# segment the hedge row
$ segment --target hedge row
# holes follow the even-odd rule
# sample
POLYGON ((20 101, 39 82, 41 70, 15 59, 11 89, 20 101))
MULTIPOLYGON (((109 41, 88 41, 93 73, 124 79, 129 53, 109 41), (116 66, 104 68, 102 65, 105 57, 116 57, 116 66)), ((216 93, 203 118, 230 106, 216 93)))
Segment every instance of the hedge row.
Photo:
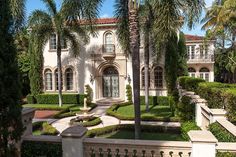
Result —
POLYGON ((50 157, 62 157, 62 144, 60 143, 42 142, 36 141, 23 141, 22 145, 21 146, 21 156, 24 157, 37 157, 41 156, 50 157))
MULTIPOLYGON (((106 114, 117 118, 121 120, 134 120, 134 117, 133 116, 129 116, 125 115, 127 116, 122 115, 117 112, 116 112, 119 107, 125 106, 132 105, 131 103, 124 103, 120 104, 115 104, 110 107, 106 112, 106 114)), ((154 121, 171 122, 178 122, 180 121, 179 117, 159 117, 155 116, 141 115, 141 120, 146 121, 154 121)))
POLYGON ((226 152, 217 152, 216 157, 236 157, 236 153, 226 152))
POLYGON ((189 141, 190 139, 187 133, 192 130, 201 130, 200 127, 197 126, 195 122, 191 121, 189 121, 181 123, 181 134, 184 140, 189 141))
MULTIPOLYGON (((40 94, 35 97, 31 96, 33 95, 28 95, 27 98, 27 102, 30 104, 36 104, 34 103, 41 104, 57 104, 59 103, 58 94, 40 94)), ((85 95, 83 94, 63 94, 62 96, 63 104, 82 104, 84 103, 84 99, 85 95)))
POLYGON ((36 131, 40 130, 39 131, 41 132, 40 135, 55 135, 55 136, 59 134, 58 130, 54 128, 54 127, 50 125, 46 122, 45 122, 39 121, 41 122, 36 122, 31 125, 33 125, 32 128, 33 132, 36 131))
POLYGON ((220 142, 236 142, 236 136, 233 135, 229 132, 223 127, 218 123, 216 122, 214 123, 213 123, 209 125, 209 129, 212 133, 218 140, 220 142))
MULTIPOLYGON (((149 105, 155 105, 166 106, 170 106, 175 103, 174 102, 174 101, 172 97, 168 96, 149 96, 149 105)), ((145 105, 145 96, 140 96, 140 103, 141 105, 145 105)))
POLYGON ((178 117, 180 117, 182 121, 190 121, 194 120, 195 114, 195 105, 191 102, 191 98, 187 96, 182 96, 178 104, 177 105, 177 110, 176 110, 178 117))
POLYGON ((83 122, 77 122, 76 119, 72 119, 70 122, 70 125, 80 125, 85 127, 89 127, 98 125, 98 124, 102 123, 102 120, 98 117, 93 117, 88 120, 89 121, 83 122))
MULTIPOLYGON (((122 130, 134 131, 134 125, 132 124, 123 124, 119 125, 114 125, 101 128, 93 129, 88 131, 86 135, 91 138, 94 137, 102 135, 109 133, 111 133, 115 131, 122 130)), ((145 125, 141 125, 141 131, 150 132, 161 132, 161 133, 165 132, 179 134, 180 132, 180 128, 178 127, 165 127, 161 126, 145 125)))
POLYGON ((184 89, 188 90, 189 91, 195 91, 197 88, 199 83, 204 82, 206 81, 200 78, 194 78, 187 76, 181 76, 183 77, 179 77, 178 80, 179 85, 184 89))
POLYGON ((178 79, 179 85, 188 90, 194 91, 196 93, 201 97, 207 100, 209 109, 210 108, 223 108, 227 111, 227 115, 228 119, 232 122, 236 122, 236 88, 235 90, 236 86, 235 84, 229 84, 214 82, 210 82, 198 81, 200 80, 196 78, 186 77, 181 77, 178 79), (196 83, 195 84, 195 85, 192 84, 196 83))

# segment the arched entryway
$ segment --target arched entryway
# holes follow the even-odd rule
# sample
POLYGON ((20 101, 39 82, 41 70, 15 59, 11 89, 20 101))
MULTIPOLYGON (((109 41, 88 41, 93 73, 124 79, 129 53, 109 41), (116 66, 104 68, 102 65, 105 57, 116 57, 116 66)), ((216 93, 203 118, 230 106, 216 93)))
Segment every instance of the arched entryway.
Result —
POLYGON ((106 67, 108 68, 104 69, 103 74, 103 97, 119 97, 119 74, 117 70, 113 67, 106 67))

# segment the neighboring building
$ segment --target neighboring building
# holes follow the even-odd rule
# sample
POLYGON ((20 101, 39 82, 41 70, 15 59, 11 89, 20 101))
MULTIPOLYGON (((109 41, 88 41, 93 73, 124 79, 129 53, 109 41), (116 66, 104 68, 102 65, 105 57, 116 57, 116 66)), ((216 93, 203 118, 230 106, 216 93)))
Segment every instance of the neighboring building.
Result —
POLYGON ((215 41, 213 40, 208 41, 204 41, 204 37, 200 36, 186 35, 186 41, 188 60, 187 60, 189 76, 194 77, 199 77, 205 79, 206 81, 213 82, 214 80, 214 52, 215 48, 214 45, 215 41))
MULTIPOLYGON (((116 28, 117 20, 112 18, 108 18, 104 19, 99 19, 96 21, 98 33, 96 37, 90 36, 90 43, 81 48, 80 56, 76 58, 70 57, 70 48, 67 47, 66 43, 63 44, 62 57, 62 75, 63 92, 73 93, 77 92, 80 93, 84 93, 84 86, 87 84, 92 87, 94 100, 99 100, 105 98, 117 98, 122 100, 126 100, 126 84, 132 84, 133 79, 131 57, 122 50, 116 35, 116 28)), ((188 50, 189 58, 188 62, 190 75, 196 77, 201 77, 211 81, 215 80, 213 70, 214 62, 212 57, 214 48, 213 43, 209 43, 208 50, 199 48, 198 47, 203 44, 202 37, 191 36, 187 35, 187 47, 192 46, 188 50), (210 58, 210 54, 212 54, 210 58)), ((44 88, 45 92, 56 92, 58 88, 58 84, 57 80, 58 76, 57 70, 56 49, 56 36, 52 36, 50 40, 46 45, 44 49, 44 69, 43 73, 44 79, 44 88)), ((157 65, 150 56, 150 95, 167 95, 166 83, 164 77, 164 56, 159 61, 157 65)), ((143 44, 141 41, 140 51, 141 69, 140 67, 141 79, 141 95, 144 95, 144 59, 143 44)))

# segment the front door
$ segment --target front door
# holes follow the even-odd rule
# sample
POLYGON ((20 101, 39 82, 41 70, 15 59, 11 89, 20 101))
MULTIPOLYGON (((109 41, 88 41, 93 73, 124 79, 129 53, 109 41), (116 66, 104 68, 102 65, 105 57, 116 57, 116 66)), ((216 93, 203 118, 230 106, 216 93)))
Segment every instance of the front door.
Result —
POLYGON ((103 96, 106 97, 119 97, 119 75, 117 71, 114 67, 109 67, 105 69, 103 73, 103 96))

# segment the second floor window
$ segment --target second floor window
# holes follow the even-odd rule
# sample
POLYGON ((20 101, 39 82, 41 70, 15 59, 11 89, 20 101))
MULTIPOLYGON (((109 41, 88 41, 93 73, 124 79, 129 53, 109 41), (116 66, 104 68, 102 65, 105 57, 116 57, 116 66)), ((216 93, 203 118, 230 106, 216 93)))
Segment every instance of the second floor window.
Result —
MULTIPOLYGON (((49 43, 49 46, 50 50, 56 50, 57 48, 57 43, 56 34, 52 34, 54 35, 51 35, 49 43)), ((66 41, 62 39, 61 40, 61 47, 62 49, 66 49, 67 47, 66 41)))
POLYGON ((104 48, 105 53, 113 53, 114 51, 114 47, 113 34, 111 33, 106 33, 105 37, 104 48))
POLYGON ((188 59, 194 59, 195 57, 195 45, 190 45, 186 47, 188 48, 187 49, 188 59))

